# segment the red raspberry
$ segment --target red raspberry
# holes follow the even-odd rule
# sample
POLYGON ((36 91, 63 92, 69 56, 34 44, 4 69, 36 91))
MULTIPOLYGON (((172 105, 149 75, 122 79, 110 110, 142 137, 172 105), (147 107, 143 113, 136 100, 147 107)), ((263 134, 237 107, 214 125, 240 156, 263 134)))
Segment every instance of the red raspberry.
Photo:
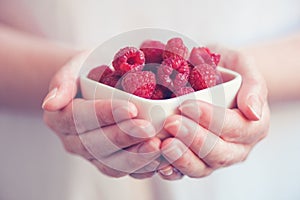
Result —
POLYGON ((171 93, 171 91, 167 88, 161 85, 156 85, 156 87, 152 96, 151 99, 159 100, 160 99, 166 99, 170 97, 171 93))
POLYGON ((211 53, 212 59, 216 66, 219 64, 221 57, 221 55, 216 53, 211 53))
POLYGON ((109 68, 110 67, 106 65, 102 65, 92 69, 89 73, 87 77, 95 81, 100 82, 100 80, 101 78, 106 76, 114 72, 109 68))
POLYGON ((151 98, 155 89, 156 85, 156 80, 155 75, 153 72, 147 71, 137 71, 133 72, 129 72, 125 74, 122 80, 122 86, 124 90, 125 91, 140 97, 147 98, 151 98))
POLYGON ((144 53, 146 62, 144 63, 161 63, 163 59, 163 53, 165 48, 165 44, 164 44, 159 41, 151 40, 147 40, 142 43, 140 49, 144 53))
POLYGON ((185 86, 188 81, 188 77, 190 72, 190 69, 188 63, 182 58, 178 56, 174 56, 166 59, 162 62, 161 66, 158 68, 157 73, 158 82, 162 85, 166 87, 171 89, 178 88, 184 86, 185 86))
POLYGON ((174 91, 174 94, 173 92, 172 97, 182 96, 183 95, 191 93, 195 91, 192 87, 186 86, 187 87, 182 87, 174 91))
POLYGON ((191 72, 189 79, 189 81, 194 90, 196 91, 210 87, 215 86, 216 84, 216 69, 210 65, 206 64, 201 64, 196 66, 195 66, 191 72))
POLYGON ((188 49, 184 44, 181 38, 173 38, 169 40, 166 45, 165 50, 163 55, 164 59, 171 57, 173 57, 175 55, 179 56, 185 59, 187 59, 189 54, 188 49))
POLYGON ((121 77, 119 73, 115 71, 116 72, 112 72, 112 73, 105 75, 107 76, 102 76, 99 82, 109 86, 118 88, 117 85, 121 77))
POLYGON ((220 60, 220 55, 215 53, 211 53, 209 49, 205 47, 200 47, 196 48, 196 47, 192 49, 189 60, 193 65, 197 65, 206 63, 207 64, 211 65, 215 67, 217 66, 220 60))
POLYGON ((210 54, 211 58, 211 61, 217 66, 218 65, 220 61, 221 55, 216 53, 211 52, 209 48, 206 48, 206 51, 210 54))
POLYGON ((124 74, 129 71, 138 71, 143 69, 143 64, 144 66, 145 60, 144 53, 138 49, 134 47, 126 47, 119 50, 114 57, 114 59, 112 63, 116 71, 118 71, 122 74, 124 74))
POLYGON ((157 72, 157 70, 160 66, 160 64, 154 63, 148 63, 144 65, 143 70, 144 71, 150 71, 154 73, 155 75, 157 72))

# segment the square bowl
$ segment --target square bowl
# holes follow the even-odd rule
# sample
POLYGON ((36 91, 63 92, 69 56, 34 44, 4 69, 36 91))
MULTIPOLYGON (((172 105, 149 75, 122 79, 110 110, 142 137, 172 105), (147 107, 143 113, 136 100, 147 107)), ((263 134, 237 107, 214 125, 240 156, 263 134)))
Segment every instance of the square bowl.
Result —
POLYGON ((235 106, 236 102, 236 96, 240 87, 242 80, 241 75, 231 70, 225 68, 217 67, 217 69, 220 73, 224 82, 215 86, 201 90, 181 96, 173 98, 160 100, 145 99, 112 87, 106 85, 87 78, 87 75, 80 75, 80 85, 83 98, 90 100, 103 99, 116 99, 123 100, 131 102, 136 105, 138 112, 138 118, 144 119, 150 121, 154 126, 159 134, 165 134, 163 127, 165 121, 167 117, 173 114, 178 114, 178 108, 180 104, 186 100, 199 100, 207 102, 220 107, 227 108, 231 108, 235 106))

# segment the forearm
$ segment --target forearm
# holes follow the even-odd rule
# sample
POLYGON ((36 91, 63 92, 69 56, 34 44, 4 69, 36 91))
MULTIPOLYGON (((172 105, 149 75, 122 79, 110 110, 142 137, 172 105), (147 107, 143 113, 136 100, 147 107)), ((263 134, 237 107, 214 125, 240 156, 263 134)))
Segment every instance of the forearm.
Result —
POLYGON ((299 78, 300 70, 300 33, 277 41, 255 46, 244 48, 242 51, 247 55, 253 56, 255 63, 261 71, 266 80, 268 86, 270 99, 275 101, 293 99, 300 99, 300 76, 299 78))
POLYGON ((63 46, 46 40, 47 39, 38 38, 0 25, 0 94, 0 107, 30 108, 39 109, 43 98, 47 94, 49 82, 51 78, 60 67, 74 55, 78 52, 74 50, 63 46))

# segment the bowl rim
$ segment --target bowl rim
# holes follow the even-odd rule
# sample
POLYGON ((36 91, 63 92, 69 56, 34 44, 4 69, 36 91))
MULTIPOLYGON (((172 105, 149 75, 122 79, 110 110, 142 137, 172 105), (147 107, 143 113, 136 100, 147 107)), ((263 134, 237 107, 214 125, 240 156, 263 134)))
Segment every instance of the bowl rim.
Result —
MULTIPOLYGON (((200 93, 204 93, 209 90, 211 90, 217 87, 221 87, 221 86, 225 87, 231 84, 233 83, 231 82, 237 81, 239 85, 240 84, 241 84, 242 79, 241 75, 238 72, 219 66, 218 65, 216 69, 223 74, 230 75, 233 77, 233 78, 228 81, 222 83, 209 88, 204 89, 196 91, 192 93, 186 94, 178 97, 166 99, 157 99, 159 100, 152 99, 148 99, 131 94, 124 91, 104 84, 91 79, 86 76, 88 75, 80 75, 80 80, 82 79, 91 83, 95 84, 95 87, 99 87, 97 86, 103 87, 109 90, 118 90, 119 93, 123 95, 127 95, 130 99, 134 99, 138 101, 141 101, 147 103, 155 102, 158 103, 162 102, 161 103, 169 101, 177 101, 177 98, 187 98, 190 96, 200 93)), ((82 85, 80 88, 82 89, 82 85)))

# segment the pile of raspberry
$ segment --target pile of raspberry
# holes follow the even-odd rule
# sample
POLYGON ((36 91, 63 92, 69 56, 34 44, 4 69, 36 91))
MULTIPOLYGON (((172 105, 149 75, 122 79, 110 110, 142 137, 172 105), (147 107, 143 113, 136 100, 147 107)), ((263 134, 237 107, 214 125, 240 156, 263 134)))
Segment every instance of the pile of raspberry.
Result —
POLYGON ((144 41, 141 45, 139 49, 135 47, 126 47, 121 49, 116 53, 112 62, 112 68, 107 65, 102 65, 91 70, 87 77, 93 80, 124 91, 137 96, 149 99, 167 99, 183 95, 214 86, 220 82, 220 76, 216 69, 220 59, 220 55, 212 52, 206 47, 194 47, 190 53, 181 38, 172 38, 165 44, 159 41, 151 40, 144 41))

